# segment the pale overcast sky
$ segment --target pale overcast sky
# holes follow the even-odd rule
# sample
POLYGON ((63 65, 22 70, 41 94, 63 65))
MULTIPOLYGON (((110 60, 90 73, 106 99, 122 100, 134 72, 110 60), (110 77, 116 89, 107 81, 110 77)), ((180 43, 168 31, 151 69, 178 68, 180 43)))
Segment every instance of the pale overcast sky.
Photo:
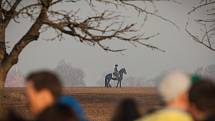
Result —
MULTIPOLYGON (((125 42, 119 41, 109 41, 105 43, 117 49, 127 48, 128 50, 118 53, 107 52, 98 47, 92 47, 81 43, 75 40, 71 37, 66 36, 66 39, 62 41, 47 41, 42 38, 52 35, 47 34, 42 36, 36 41, 27 46, 21 54, 17 66, 24 76, 32 71, 42 69, 54 69, 61 60, 65 60, 66 62, 71 63, 76 67, 83 69, 86 75, 84 80, 88 86, 94 86, 104 73, 108 73, 113 70, 114 65, 117 63, 121 67, 126 67, 128 74, 127 76, 140 77, 146 79, 154 78, 163 72, 172 69, 182 69, 189 72, 193 72, 199 67, 211 64, 215 64, 215 53, 195 42, 184 30, 186 22, 188 18, 187 12, 199 1, 195 0, 179 0, 182 4, 163 2, 156 4, 160 14, 161 15, 176 23, 180 28, 179 30, 173 25, 158 18, 150 16, 142 29, 146 34, 151 35, 155 33, 160 33, 160 35, 152 39, 147 41, 160 48, 166 50, 166 52, 155 51, 140 45, 135 47, 125 42)), ((10 43, 10 47, 16 42, 16 38, 20 38, 22 34, 26 32, 27 28, 30 23, 26 21, 25 23, 17 24, 11 23, 7 30, 6 39, 14 42, 10 43)), ((138 17, 133 10, 127 11, 122 10, 124 15, 128 15, 130 21, 141 23, 143 21, 143 17, 138 17)), ((80 3, 75 7, 80 7, 80 14, 87 15, 89 11, 84 3, 80 3)), ((69 9, 70 6, 62 6, 69 9)), ((200 12, 198 16, 201 16, 200 12)), ((101 9, 101 7, 97 9, 101 9)))

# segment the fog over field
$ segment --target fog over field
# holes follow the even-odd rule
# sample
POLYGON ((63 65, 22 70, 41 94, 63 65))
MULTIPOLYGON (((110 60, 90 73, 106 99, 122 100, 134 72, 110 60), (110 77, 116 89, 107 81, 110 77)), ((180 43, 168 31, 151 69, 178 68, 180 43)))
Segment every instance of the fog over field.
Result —
MULTIPOLYGON (((174 69, 181 69, 191 73, 200 70, 208 65, 215 65, 215 53, 193 40, 185 31, 186 22, 191 21, 197 16, 203 16, 201 12, 196 15, 190 16, 187 14, 192 8, 194 6, 198 4, 197 0, 177 0, 181 3, 167 2, 161 2, 155 3, 156 7, 159 11, 159 15, 163 16, 168 19, 174 22, 179 28, 168 22, 154 16, 148 16, 148 19, 141 29, 146 35, 152 35, 156 33, 160 35, 145 41, 166 51, 164 52, 151 49, 137 44, 136 47, 126 42, 118 41, 103 41, 108 45, 114 49, 128 49, 121 52, 108 52, 103 50, 97 46, 91 46, 79 42, 71 37, 65 36, 65 39, 61 41, 56 40, 50 41, 44 39, 51 36, 55 33, 43 33, 37 41, 33 42, 28 46, 24 50, 20 55, 18 64, 9 72, 14 73, 18 73, 19 84, 16 83, 12 85, 23 86, 23 77, 27 75, 29 72, 42 69, 50 69, 60 73, 65 81, 68 81, 69 76, 73 75, 72 80, 78 79, 80 83, 72 82, 65 82, 68 84, 80 86, 100 86, 104 85, 104 76, 109 73, 113 72, 114 65, 119 64, 119 69, 124 67, 127 71, 123 85, 128 86, 138 86, 143 85, 150 86, 154 85, 158 77, 165 72, 174 69), (65 66, 63 69, 58 66, 66 63, 72 67, 67 69, 72 71, 73 73, 64 74, 68 71, 61 71, 69 66, 65 66), (131 80, 136 80, 136 83, 128 82, 131 80)), ((13 22, 8 26, 6 36, 7 40, 12 40, 12 42, 7 44, 12 47, 16 42, 16 38, 20 38, 28 29, 28 25, 30 25, 31 21, 26 20, 26 22, 18 24, 13 22)), ((132 10, 126 9, 119 10, 125 17, 125 22, 136 23, 140 25, 144 22, 144 17, 140 16, 132 10)), ((91 15, 89 8, 84 1, 78 3, 75 7, 80 7, 80 14, 84 16, 91 15)), ((199 26, 194 24, 190 27, 195 30, 194 33, 198 33, 200 30, 199 26)), ((109 9, 101 6, 96 9, 101 10, 109 9)), ((14 78, 10 75, 7 80, 13 80, 14 78)), ((215 69, 210 69, 214 72, 215 72, 215 69)), ((72 6, 64 6, 69 8, 72 6)), ((9 86, 7 81, 6 85, 9 86)))

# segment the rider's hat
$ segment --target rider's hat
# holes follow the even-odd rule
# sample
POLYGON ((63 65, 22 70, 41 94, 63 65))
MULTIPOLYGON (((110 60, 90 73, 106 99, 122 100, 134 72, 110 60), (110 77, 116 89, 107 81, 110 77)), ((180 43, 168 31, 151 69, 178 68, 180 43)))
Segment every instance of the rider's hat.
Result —
POLYGON ((118 66, 118 64, 115 64, 115 66, 118 66))

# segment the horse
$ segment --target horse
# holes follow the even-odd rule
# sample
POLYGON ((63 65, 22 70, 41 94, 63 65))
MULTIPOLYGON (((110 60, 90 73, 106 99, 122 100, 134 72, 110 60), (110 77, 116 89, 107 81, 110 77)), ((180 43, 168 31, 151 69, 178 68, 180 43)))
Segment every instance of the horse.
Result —
POLYGON ((118 82, 116 88, 118 88, 119 83, 120 85, 120 89, 121 87, 121 82, 123 78, 123 74, 127 74, 126 70, 127 69, 123 68, 121 70, 120 68, 119 74, 119 78, 113 78, 113 74, 111 73, 107 74, 105 77, 105 87, 109 88, 110 86, 111 88, 110 81, 113 80, 117 80, 118 82))

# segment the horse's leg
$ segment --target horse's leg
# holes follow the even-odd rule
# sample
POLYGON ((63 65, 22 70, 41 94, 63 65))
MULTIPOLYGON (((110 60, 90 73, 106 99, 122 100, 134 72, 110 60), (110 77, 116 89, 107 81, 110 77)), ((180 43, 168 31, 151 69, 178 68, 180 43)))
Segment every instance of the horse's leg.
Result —
POLYGON ((112 85, 108 84, 108 87, 111 88, 111 86, 112 85))
POLYGON ((110 78, 107 82, 107 87, 110 88, 111 87, 110 82, 110 78))
POLYGON ((107 79, 105 77, 105 87, 108 87, 107 83, 107 79))
POLYGON ((121 80, 120 82, 120 89, 121 87, 121 80))
POLYGON ((109 88, 110 79, 108 78, 107 77, 106 84, 107 88, 109 88))
POLYGON ((118 80, 116 88, 118 88, 119 82, 119 80, 118 80))
POLYGON ((109 79, 107 82, 107 88, 111 87, 110 86, 109 83, 109 79))

